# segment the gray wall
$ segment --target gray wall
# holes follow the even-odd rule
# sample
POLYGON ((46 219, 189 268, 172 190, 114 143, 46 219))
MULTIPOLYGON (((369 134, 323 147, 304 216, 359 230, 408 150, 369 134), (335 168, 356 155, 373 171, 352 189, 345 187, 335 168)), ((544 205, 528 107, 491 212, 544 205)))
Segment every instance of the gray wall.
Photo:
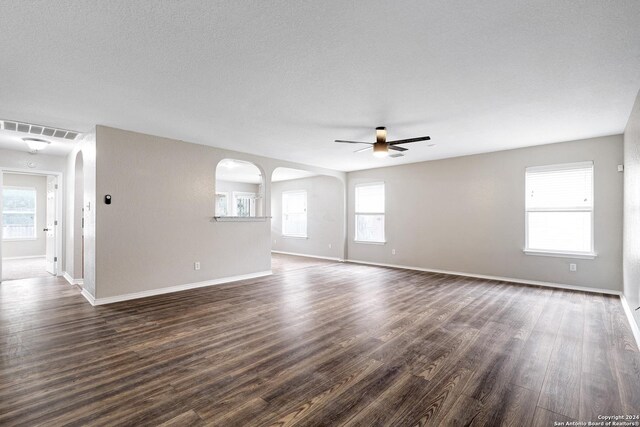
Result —
POLYGON ((224 192, 229 193, 229 198, 232 192, 246 192, 259 193, 260 188, 258 184, 245 183, 237 182, 232 182, 220 180, 216 180, 216 192, 224 192))
MULTIPOLYGON (((219 161, 226 158, 250 161, 262 169, 263 176, 271 176, 271 172, 278 166, 300 168, 298 164, 132 132, 98 126, 96 132, 96 192, 98 201, 95 213, 96 229, 96 298, 102 298, 270 270, 270 221, 254 222, 213 222, 215 199, 215 168, 219 161), (102 200, 105 194, 113 195, 113 204, 105 205, 102 200), (195 271, 192 264, 196 261, 201 262, 201 270, 195 271)), ((305 168, 314 172, 330 174, 344 180, 346 174, 319 168, 305 168)), ((269 202, 269 184, 266 185, 265 202, 269 202)), ((85 156, 85 173, 87 173, 87 157, 85 156)))
POLYGON ((636 322, 640 327, 640 311, 635 311, 636 307, 640 306, 640 94, 639 92, 624 134, 624 151, 625 171, 624 194, 624 249, 623 258, 624 294, 633 313, 636 322))
POLYGON ((3 176, 3 186, 28 187, 32 187, 36 189, 36 221, 35 226, 36 236, 36 240, 24 240, 2 241, 2 258, 17 258, 22 257, 45 256, 46 233, 42 230, 46 225, 47 178, 43 175, 33 175, 5 173, 3 176))
POLYGON ((322 176, 276 182, 272 183, 271 193, 272 237, 272 250, 308 255, 336 258, 342 258, 342 248, 344 240, 344 188, 343 183, 334 177, 322 176), (282 237, 282 191, 307 190, 307 239, 286 237, 282 237))
POLYGON ((618 135, 463 157, 348 173, 349 206, 348 219, 348 253, 350 259, 372 262, 564 284, 622 291, 622 209, 623 175, 617 171, 617 165, 623 162, 622 136, 618 135), (595 250, 599 256, 592 260, 524 255, 524 177, 525 167, 592 160, 595 165, 595 250), (354 243, 354 187, 357 183, 384 181, 386 185, 386 245, 354 243), (569 263, 577 263, 577 272, 569 272, 569 263))

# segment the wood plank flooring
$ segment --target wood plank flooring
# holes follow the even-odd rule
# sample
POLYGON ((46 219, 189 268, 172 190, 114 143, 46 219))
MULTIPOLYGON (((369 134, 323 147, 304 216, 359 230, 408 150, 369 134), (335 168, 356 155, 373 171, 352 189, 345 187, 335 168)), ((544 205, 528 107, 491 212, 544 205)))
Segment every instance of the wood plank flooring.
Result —
POLYGON ((271 269, 274 274, 305 268, 330 264, 334 263, 337 261, 302 256, 277 253, 272 253, 272 257, 271 269))
POLYGON ((261 278, 98 307, 89 306, 76 289, 60 279, 38 279, 0 283, 0 425, 186 426, 191 425, 236 426, 344 425, 355 426, 475 425, 552 426, 554 421, 595 421, 598 415, 640 414, 640 355, 618 297, 524 286, 510 283, 353 264, 327 263, 261 278))

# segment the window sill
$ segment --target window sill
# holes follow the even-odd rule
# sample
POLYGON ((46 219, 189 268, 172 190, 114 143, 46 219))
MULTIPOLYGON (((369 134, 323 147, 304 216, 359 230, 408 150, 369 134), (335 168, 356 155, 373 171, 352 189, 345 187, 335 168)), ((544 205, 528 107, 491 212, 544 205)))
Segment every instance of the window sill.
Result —
POLYGON ((522 251, 527 255, 539 256, 558 257, 564 258, 585 259, 594 259, 598 256, 596 253, 574 252, 560 252, 537 250, 530 250, 526 249, 522 251))
POLYGON ((304 236, 288 235, 282 235, 282 238, 289 239, 299 239, 304 240, 308 239, 308 236, 304 236))
POLYGON ((272 217, 246 217, 226 216, 215 216, 212 218, 212 222, 263 222, 272 217))
POLYGON ((388 242, 384 241, 380 242, 370 241, 364 241, 354 240, 354 243, 362 244, 379 245, 384 245, 388 242))

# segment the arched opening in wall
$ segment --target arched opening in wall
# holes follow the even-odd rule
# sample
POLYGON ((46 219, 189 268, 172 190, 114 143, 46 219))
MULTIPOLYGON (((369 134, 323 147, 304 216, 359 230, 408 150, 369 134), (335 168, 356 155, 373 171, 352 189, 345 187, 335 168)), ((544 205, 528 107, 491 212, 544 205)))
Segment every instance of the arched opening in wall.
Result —
POLYGON ((218 163, 216 168, 215 203, 215 217, 222 219, 239 219, 264 218, 264 178, 260 168, 253 163, 234 159, 224 159, 218 163))
POLYGON ((74 238, 74 261, 73 268, 74 280, 77 281, 84 279, 84 266, 85 262, 84 257, 84 163, 82 151, 79 151, 76 157, 75 166, 74 201, 73 205, 74 213, 73 217, 74 219, 74 230, 73 234, 74 238))
POLYGON ((272 271, 275 273, 297 269, 334 263, 344 258, 344 185, 338 178, 319 174, 306 170, 278 167, 273 171, 271 183, 271 225, 272 271))

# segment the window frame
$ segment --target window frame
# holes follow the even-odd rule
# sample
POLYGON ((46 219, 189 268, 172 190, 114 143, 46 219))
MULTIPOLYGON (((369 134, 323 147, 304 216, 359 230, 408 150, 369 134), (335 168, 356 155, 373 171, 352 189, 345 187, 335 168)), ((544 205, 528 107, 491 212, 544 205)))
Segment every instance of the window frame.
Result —
POLYGON ((579 162, 575 162, 555 164, 540 166, 525 167, 525 192, 524 190, 525 204, 524 208, 525 214, 525 245, 523 252, 528 255, 584 259, 593 259, 598 256, 595 250, 595 161, 583 161, 579 162), (527 172, 533 172, 556 171, 562 170, 583 168, 588 167, 592 168, 591 179, 591 208, 527 208, 527 172), (529 247, 529 212, 587 212, 591 213, 590 236, 590 249, 587 251, 573 251, 561 250, 537 249, 529 247))
POLYGON ((386 185, 384 181, 374 181, 376 182, 371 182, 356 184, 354 187, 354 241, 356 243, 364 244, 383 245, 387 243, 386 238, 386 185), (384 212, 358 212, 358 188, 370 186, 381 186, 383 187, 383 204, 384 212), (369 240, 363 240, 358 238, 358 216, 383 216, 382 239, 381 241, 369 240))
MULTIPOLYGON (((7 189, 22 190, 30 190, 34 192, 33 226, 34 229, 32 237, 18 237, 6 238, 3 231, 2 236, 2 241, 10 242, 15 241, 33 241, 38 240, 38 227, 37 223, 38 219, 37 213, 38 207, 37 199, 38 193, 36 187, 20 186, 6 185, 2 185, 1 190, 7 189)), ((2 210, 0 213, 4 218, 6 204, 4 202, 4 194, 2 200, 2 210)), ((31 214, 31 212, 12 212, 14 213, 31 214)), ((5 228, 4 219, 2 222, 2 227, 5 228)))
POLYGON ((308 199, 306 190, 289 190, 287 191, 283 191, 281 196, 282 210, 282 214, 281 233, 282 237, 291 238, 297 238, 308 239, 308 199), (285 204, 284 200, 285 196, 289 194, 304 194, 305 206, 304 212, 305 220, 305 229, 304 234, 285 234, 285 217, 288 213, 285 210, 285 204))

